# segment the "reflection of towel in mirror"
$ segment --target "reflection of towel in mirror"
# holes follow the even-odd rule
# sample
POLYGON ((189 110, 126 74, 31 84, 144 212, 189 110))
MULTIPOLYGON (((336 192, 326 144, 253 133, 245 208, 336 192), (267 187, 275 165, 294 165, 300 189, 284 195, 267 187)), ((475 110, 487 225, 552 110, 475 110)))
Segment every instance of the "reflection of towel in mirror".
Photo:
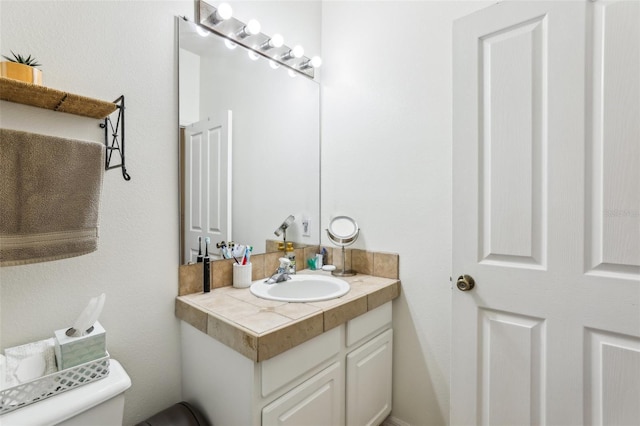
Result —
POLYGON ((104 171, 104 145, 99 143, 60 138, 0 128, 0 266, 7 266, 49 261, 87 254, 97 249, 99 204, 104 171))

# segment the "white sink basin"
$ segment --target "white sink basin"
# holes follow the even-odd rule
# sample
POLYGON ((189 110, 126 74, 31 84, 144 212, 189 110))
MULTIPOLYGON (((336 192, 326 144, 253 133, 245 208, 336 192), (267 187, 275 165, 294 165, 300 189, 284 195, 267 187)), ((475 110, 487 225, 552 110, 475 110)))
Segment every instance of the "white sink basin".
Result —
POLYGON ((309 275, 299 274, 297 275, 291 275, 291 280, 284 281, 279 283, 267 284, 264 279, 253 282, 250 288, 251 293, 260 298, 271 300, 287 302, 310 302, 328 300, 340 297, 347 293, 350 289, 350 285, 344 280, 330 276, 318 275, 309 275))

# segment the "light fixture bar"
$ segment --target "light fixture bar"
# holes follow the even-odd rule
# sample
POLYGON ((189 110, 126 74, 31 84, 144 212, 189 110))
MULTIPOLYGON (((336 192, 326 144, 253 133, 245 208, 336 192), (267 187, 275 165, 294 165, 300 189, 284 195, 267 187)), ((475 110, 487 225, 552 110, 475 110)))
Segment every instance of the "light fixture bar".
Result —
MULTIPOLYGON (((295 57, 292 52, 296 49, 283 44, 278 47, 271 47, 265 49, 269 44, 271 37, 260 32, 248 35, 243 30, 248 25, 233 17, 223 20, 219 19, 218 9, 203 0, 199 0, 196 9, 196 23, 201 25, 220 36, 253 52, 258 55, 283 66, 293 71, 301 74, 313 79, 315 74, 314 66, 308 66, 313 63, 311 59, 305 56, 295 57)), ((281 43, 271 43, 276 45, 281 43)))

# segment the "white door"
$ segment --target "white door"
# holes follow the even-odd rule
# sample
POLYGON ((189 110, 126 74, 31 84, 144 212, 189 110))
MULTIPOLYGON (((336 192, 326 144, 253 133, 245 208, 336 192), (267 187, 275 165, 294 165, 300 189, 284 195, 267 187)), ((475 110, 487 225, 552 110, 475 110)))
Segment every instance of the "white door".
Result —
POLYGON ((224 111, 207 119, 190 125, 185 128, 185 175, 184 250, 184 262, 195 262, 199 250, 198 237, 202 237, 202 250, 204 251, 205 236, 211 238, 210 252, 215 249, 215 243, 222 241, 229 241, 231 237, 231 165, 232 139, 231 124, 232 116, 231 111, 224 111))
POLYGON ((454 24, 453 271, 452 310, 451 425, 603 424, 640 425, 640 2, 567 1, 539 2, 506 1, 461 19, 454 24), (459 292, 455 280, 465 273, 475 279, 475 288, 459 292))
POLYGON ((340 361, 336 362, 265 407, 262 411, 262 426, 337 426, 344 425, 344 366, 340 361))
POLYGON ((392 406, 392 363, 393 341, 393 330, 388 330, 347 355, 346 386, 346 425, 351 426, 376 426, 382 424, 385 418, 390 414, 392 406))

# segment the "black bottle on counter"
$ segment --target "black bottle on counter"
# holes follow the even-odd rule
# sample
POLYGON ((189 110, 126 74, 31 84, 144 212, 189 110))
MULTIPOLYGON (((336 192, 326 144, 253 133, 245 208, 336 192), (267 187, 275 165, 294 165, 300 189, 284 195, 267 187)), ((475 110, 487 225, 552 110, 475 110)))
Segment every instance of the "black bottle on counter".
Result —
POLYGON ((208 251, 209 238, 207 237, 205 240, 205 254, 203 258, 203 292, 210 292, 210 259, 208 251))

